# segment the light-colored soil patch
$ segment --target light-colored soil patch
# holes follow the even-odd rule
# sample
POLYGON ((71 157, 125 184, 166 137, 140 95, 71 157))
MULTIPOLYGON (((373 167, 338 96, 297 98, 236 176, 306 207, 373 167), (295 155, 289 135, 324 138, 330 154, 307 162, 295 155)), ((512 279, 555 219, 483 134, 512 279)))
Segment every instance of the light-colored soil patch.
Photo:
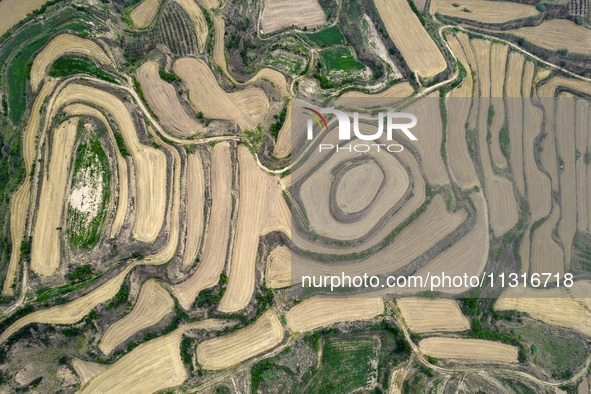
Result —
POLYGON ((294 25, 301 28, 307 27, 310 28, 320 25, 326 22, 326 16, 323 10, 317 0, 304 0, 295 2, 288 0, 264 0, 264 7, 261 18, 261 28, 264 33, 269 33, 287 27, 294 25))
POLYGON ((482 361, 493 362, 516 363, 518 354, 518 348, 498 342, 487 341, 485 340, 433 337, 422 340, 419 344, 419 349, 424 353, 435 358, 482 361))
POLYGON ((284 336, 284 330, 274 310, 269 310, 251 325, 227 335, 222 336, 202 342, 197 347, 197 361, 202 368, 208 370, 219 370, 227 368, 273 348, 281 342, 284 336))
POLYGON ((150 279, 143 284, 138 299, 131 312, 110 326, 101 339, 98 345, 99 349, 105 354, 108 355, 120 344, 137 332, 153 325, 157 323, 169 313, 173 310, 174 302, 171 296, 158 283, 157 279, 150 279))
POLYGON ((305 300, 292 308, 286 315, 287 325, 290 330, 296 332, 301 332, 310 331, 315 329, 321 327, 344 321, 363 320, 370 319, 384 311, 384 306, 382 298, 313 298, 305 300))
POLYGON ((43 176, 41 193, 38 206, 31 252, 31 269, 39 275, 52 275, 60 265, 60 229, 62 222, 62 216, 70 166, 75 141, 78 118, 72 118, 61 124, 53 133, 53 139, 51 157, 47 170, 43 176))
POLYGON ((434 76, 445 70, 446 66, 446 61, 438 47, 422 25, 417 17, 411 9, 409 3, 403 0, 376 0, 376 6, 385 24, 388 33, 406 61, 411 70, 424 78, 429 78, 434 76))
POLYGON ((112 63, 110 58, 108 57, 100 46, 93 41, 69 34, 62 34, 51 40, 35 58, 31 69, 30 78, 32 90, 36 91, 42 79, 46 76, 46 72, 49 65, 53 63, 56 59, 65 54, 73 54, 85 56, 90 58, 102 65, 109 65, 112 63))
POLYGON ((470 326, 468 319, 464 316, 459 307, 457 301, 449 299, 402 298, 397 300, 397 304, 401 311, 405 321, 411 330, 417 333, 436 332, 447 332, 468 330, 470 326))

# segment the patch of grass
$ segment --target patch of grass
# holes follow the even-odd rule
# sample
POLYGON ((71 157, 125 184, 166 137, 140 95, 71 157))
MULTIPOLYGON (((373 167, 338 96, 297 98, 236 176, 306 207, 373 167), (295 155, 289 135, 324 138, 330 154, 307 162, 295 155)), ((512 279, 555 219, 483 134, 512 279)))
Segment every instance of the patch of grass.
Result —
POLYGON ((367 387, 368 383, 377 377, 377 370, 375 366, 380 344, 378 339, 374 337, 362 337, 353 339, 326 338, 324 342, 321 365, 318 371, 309 383, 305 392, 312 393, 348 392, 367 387))
POLYGON ((352 54, 350 48, 346 47, 335 47, 333 48, 328 48, 320 51, 321 62, 326 71, 327 74, 333 71, 342 71, 346 72, 363 71, 366 67, 356 60, 352 54))
MULTIPOLYGON (((40 28, 30 28, 26 29, 28 34, 23 36, 20 34, 15 37, 15 44, 7 44, 13 51, 17 51, 21 45, 22 49, 13 57, 8 66, 5 72, 8 95, 9 118, 15 124, 20 122, 27 107, 29 89, 27 82, 30 78, 30 72, 35 53, 39 51, 53 36, 56 31, 66 29, 74 30, 79 33, 83 32, 87 33, 87 27, 78 23, 63 24, 50 29, 51 23, 43 23, 40 28), (28 40, 33 40, 25 45, 28 40)), ((11 55, 11 52, 3 52, 0 58, 4 60, 11 55)), ((71 19, 77 17, 80 21, 80 15, 74 14, 71 19)))
POLYGON ((286 72, 296 75, 302 74, 305 66, 306 62, 303 58, 298 55, 287 52, 282 50, 278 50, 273 52, 269 54, 263 59, 263 63, 270 66, 274 67, 286 72))
POLYGON ((304 36, 311 41, 322 47, 325 47, 329 45, 342 45, 346 43, 346 41, 338 26, 334 25, 326 29, 313 33, 309 33, 304 36))
POLYGON ((119 81, 115 76, 102 70, 90 59, 76 56, 64 56, 57 59, 52 65, 49 71, 49 76, 57 78, 66 77, 75 74, 86 74, 113 83, 118 83, 119 81))
POLYGON ((518 335, 523 335, 524 341, 531 345, 532 362, 550 373, 554 379, 568 379, 585 364, 586 357, 586 344, 582 341, 578 340, 574 338, 556 334, 547 327, 542 325, 532 324, 516 329, 518 335))
POLYGON ((510 139, 508 130, 506 126, 503 126, 500 131, 499 133, 499 137, 500 147, 503 154, 507 159, 510 159, 511 152, 510 151, 510 139))

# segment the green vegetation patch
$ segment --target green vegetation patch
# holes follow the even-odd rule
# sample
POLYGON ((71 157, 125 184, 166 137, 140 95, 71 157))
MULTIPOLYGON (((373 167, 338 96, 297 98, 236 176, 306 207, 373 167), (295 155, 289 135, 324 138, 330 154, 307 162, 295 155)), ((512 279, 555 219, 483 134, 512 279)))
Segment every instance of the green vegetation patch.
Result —
POLYGON ((536 365, 550 373, 554 379, 567 379, 572 377, 585 364, 586 358, 586 344, 582 341, 573 336, 559 335, 543 325, 531 324, 516 329, 516 334, 524 336, 524 342, 530 345, 531 355, 531 361, 536 365))
MULTIPOLYGON (((98 139, 93 133, 85 133, 83 141, 77 149, 69 203, 67 228, 69 232, 70 245, 75 248, 88 250, 97 244, 101 236, 106 216, 108 203, 110 198, 110 188, 111 172, 107 156, 98 139)), ((78 129, 83 129, 83 121, 78 129)))
POLYGON ((311 41, 322 47, 330 45, 342 45, 346 43, 346 41, 338 26, 336 25, 333 26, 318 32, 314 33, 310 33, 305 35, 306 38, 311 41))
POLYGON ((75 31, 84 35, 88 34, 88 27, 78 23, 67 23, 71 20, 89 20, 88 16, 83 16, 71 11, 64 14, 63 18, 59 15, 49 20, 27 28, 20 33, 15 35, 11 40, 6 43, 6 47, 0 54, 0 59, 4 61, 9 61, 5 74, 5 81, 7 86, 8 96, 8 103, 10 120, 14 123, 20 122, 27 107, 28 98, 27 94, 30 90, 27 83, 30 77, 30 72, 35 53, 39 51, 53 36, 57 31, 66 29, 75 31), (10 60, 8 59, 14 51, 17 54, 10 60), (9 52, 7 48, 12 49, 9 52))
POLYGON ((361 337, 352 339, 326 338, 324 342, 321 365, 318 371, 309 383, 305 392, 310 393, 349 392, 355 390, 369 387, 377 378, 377 361, 380 344, 378 337, 361 337))
POLYGON ((87 58, 72 56, 64 56, 57 59, 52 65, 49 71, 49 76, 57 78, 66 77, 75 74, 86 74, 113 83, 117 83, 119 82, 117 78, 111 74, 104 71, 97 66, 94 62, 87 58))
POLYGON ((263 60, 263 64, 274 67, 282 71, 295 75, 299 75, 303 72, 307 62, 304 58, 296 54, 279 49, 274 51, 266 56, 263 60))
POLYGON ((365 67, 362 63, 358 62, 352 54, 350 48, 346 47, 335 47, 333 48, 328 48, 320 51, 320 56, 322 64, 328 74, 334 71, 355 72, 364 71, 365 67))

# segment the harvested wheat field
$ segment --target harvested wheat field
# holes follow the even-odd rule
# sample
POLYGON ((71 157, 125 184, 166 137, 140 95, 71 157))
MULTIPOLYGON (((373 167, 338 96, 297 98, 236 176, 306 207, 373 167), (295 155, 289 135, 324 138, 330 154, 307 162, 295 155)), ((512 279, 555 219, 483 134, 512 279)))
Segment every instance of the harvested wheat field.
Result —
POLYGON ((48 1, 46 0, 29 0, 25 1, 19 0, 2 0, 0 3, 0 15, 3 15, 0 19, 0 36, 7 32, 11 28, 33 11, 38 9, 48 1))
POLYGON ((426 78, 433 77, 446 69, 447 65, 445 59, 437 46, 422 25, 405 0, 376 0, 375 4, 380 15, 385 24, 388 33, 406 61, 410 69, 421 77, 426 78))
POLYGON ((287 326, 292 332, 303 332, 340 322, 355 320, 366 320, 383 313, 384 308, 383 298, 310 298, 295 306, 286 314, 287 326))
POLYGON ((490 41, 478 40, 471 40, 474 51, 474 55, 478 64, 478 77, 480 80, 480 92, 482 96, 479 101, 480 105, 480 111, 478 121, 478 128, 480 144, 480 154, 484 178, 485 188, 489 211, 491 226, 496 237, 502 235, 514 226, 519 216, 518 211, 517 202, 513 193, 513 186, 507 178, 495 174, 492 168, 487 143, 487 116, 490 103, 489 97, 490 93, 490 41))
POLYGON ((430 337, 420 341, 419 348, 421 351, 429 356, 436 358, 493 362, 517 363, 518 348, 498 342, 474 339, 447 338, 441 337, 430 337))
MULTIPOLYGON (((346 92, 340 97, 345 98, 402 98, 407 97, 413 94, 414 90, 411 84, 407 82, 401 82, 397 83, 383 91, 375 94, 362 92, 358 91, 350 91, 346 92)), ((347 105, 354 106, 353 100, 346 100, 347 105)), ((360 103, 364 103, 361 100, 360 103)))
POLYGON ((40 83, 45 76, 48 66, 61 56, 65 54, 72 54, 86 56, 92 59, 102 65, 109 65, 112 63, 110 59, 100 46, 93 41, 69 34, 62 34, 51 40, 35 58, 32 65, 30 76, 32 90, 36 91, 40 83))
POLYGON ((146 281, 142 287, 137 301, 130 313, 114 323, 108 328, 98 344, 99 349, 107 356, 119 345, 134 334, 157 323, 169 313, 173 311, 174 302, 171 296, 158 284, 158 280, 153 278, 146 281))
POLYGON ((201 60, 190 58, 181 58, 174 63, 174 71, 189 85, 191 102, 198 112, 203 112, 205 117, 217 119, 227 119, 236 121, 241 129, 253 130, 262 120, 269 108, 269 103, 265 94, 261 89, 252 87, 244 89, 235 93, 227 93, 221 89, 209 67, 201 60))
POLYGON ((204 172, 200 154, 197 152, 188 156, 187 165, 186 199, 187 203, 187 228, 185 250, 183 255, 182 266, 185 269, 189 268, 194 262, 200 247, 202 239, 204 227, 204 214, 205 186, 204 172))
POLYGON ((87 294, 80 297, 73 301, 47 309, 43 309, 29 314, 15 322, 0 334, 0 344, 20 329, 32 323, 55 324, 73 324, 85 317, 94 307, 114 297, 119 290, 123 281, 128 273, 135 266, 134 262, 120 273, 96 289, 87 294))
POLYGON ((455 181, 464 189, 470 189, 479 184, 479 182, 473 162, 467 147, 465 125, 470 111, 471 103, 466 99, 472 95, 472 74, 466 57, 456 37, 448 34, 447 39, 452 51, 463 65, 467 71, 466 77, 461 85, 449 93, 446 100, 447 112, 447 138, 446 149, 448 153, 447 158, 449 165, 451 174, 455 181))
POLYGON ((491 45, 489 41, 477 39, 471 41, 478 66, 478 77, 480 81, 480 92, 482 96, 479 101, 480 107, 478 122, 480 154, 485 182, 485 191, 488 204, 491 226, 496 237, 502 235, 514 226, 518 219, 518 208, 511 183, 507 178, 495 174, 492 168, 487 142, 487 118, 490 102, 489 98, 490 94, 490 49, 491 45))
POLYGON ((516 52, 510 52, 507 68, 506 93, 507 97, 507 119, 510 141, 510 148, 511 150, 510 161, 516 186, 521 194, 525 194, 525 189, 523 163, 523 101, 519 99, 522 95, 522 79, 524 64, 524 56, 516 52))
POLYGON ((205 48, 205 43, 207 39, 208 33, 208 26, 204 15, 201 9, 194 0, 173 0, 177 3, 186 11, 190 18, 192 22, 197 36, 197 40, 199 49, 202 53, 205 48))
MULTIPOLYGON (((311 230, 317 234, 333 239, 348 240, 360 238, 371 232, 388 211, 393 208, 404 195, 410 184, 410 180, 406 170, 396 156, 389 154, 383 150, 379 152, 363 153, 352 153, 345 156, 336 154, 327 159, 311 176, 304 176, 300 192, 301 204, 306 210, 307 218, 311 230), (331 213, 330 205, 333 198, 331 194, 331 179, 337 169, 349 160, 356 159, 362 160, 363 156, 368 158, 366 164, 372 164, 365 168, 369 173, 356 173, 365 187, 369 188, 368 181, 373 179, 381 181, 374 190, 374 194, 368 197, 369 201, 360 200, 361 205, 371 203, 366 212, 355 223, 355 227, 340 221, 331 213)), ((345 167, 338 172, 346 178, 356 168, 350 169, 345 167)), ((355 200, 361 196, 358 192, 348 198, 355 200)), ((359 141, 355 139, 349 144, 354 144, 359 141)))
POLYGON ((288 0, 265 0, 263 11, 261 17, 261 28, 264 33, 270 33, 274 31, 294 25, 300 28, 312 28, 320 25, 326 23, 326 15, 317 0, 304 0, 296 2, 288 0))
MULTIPOLYGON (((588 204, 588 170, 584 158, 576 161, 577 213, 577 228, 582 231, 586 231, 589 227, 588 204)), ((590 122, 590 105, 589 101, 581 100, 577 100, 576 107, 576 118, 575 143, 577 147, 587 147, 588 143, 590 122)))
POLYGON ((279 132, 273 150, 272 155, 280 159, 285 158, 291 153, 291 118, 292 106, 291 101, 288 106, 285 120, 282 127, 279 132))
POLYGON ((534 6, 510 2, 482 0, 434 0, 430 6, 430 11, 434 13, 439 11, 442 15, 458 18, 493 24, 498 23, 503 23, 536 15, 539 13, 534 6), (470 12, 464 11, 466 8, 470 12))
POLYGON ((188 324, 181 327, 169 334, 152 340, 140 345, 114 363, 109 365, 97 374, 81 387, 79 393, 99 393, 114 392, 137 393, 154 392, 183 383, 188 376, 180 355, 181 338, 184 332, 191 329, 210 329, 221 328, 222 325, 219 320, 209 319, 188 324))
POLYGON ((136 215, 133 230, 133 236, 141 242, 151 242, 155 240, 163 224, 167 198, 166 156, 163 152, 151 146, 143 145, 139 141, 131 115, 121 101, 107 92, 88 86, 73 84, 65 87, 57 98, 55 106, 80 101, 100 107, 112 116, 124 140, 126 146, 130 153, 134 163, 136 183, 136 215))
POLYGON ((531 251, 531 255, 530 272, 535 273, 542 273, 546 272, 559 273, 564 273, 564 258, 562 250, 558 244, 553 239, 552 234, 559 217, 560 211, 560 207, 554 204, 551 215, 533 232, 531 251))
POLYGON ((62 232, 56 229, 62 227, 62 215, 71 159, 77 132, 78 118, 72 118, 58 126, 53 133, 53 142, 51 148, 51 158, 49 164, 42 180, 42 187, 38 206, 31 252, 31 269, 39 275, 51 275, 59 268, 61 259, 60 236, 62 232))
POLYGON ((141 28, 146 28, 151 24, 155 17, 158 11, 159 5, 161 0, 145 0, 140 4, 131 12, 130 16, 133 23, 136 27, 141 28))
POLYGON ((209 370, 218 370, 227 368, 264 352, 276 346, 283 340, 284 334, 284 330, 274 309, 266 312, 257 320, 253 324, 229 334, 205 341, 199 344, 196 351, 198 364, 204 369, 209 370))
POLYGON ((137 71, 137 78, 141 86, 147 100, 151 107, 158 116, 164 126, 168 128, 173 135, 185 137, 191 136, 205 131, 204 126, 191 118, 184 109, 179 101, 177 93, 173 86, 160 79, 159 74, 159 66, 157 62, 151 61, 142 65, 137 71))
POLYGON ((514 35, 525 39, 535 45, 552 50, 557 50, 565 48, 570 52, 591 55, 591 30, 585 27, 577 25, 573 22, 563 19, 555 19, 545 21, 537 26, 532 26, 522 27, 518 29, 503 31, 506 33, 514 35))
POLYGON ((227 313, 239 311, 248 305, 255 287, 255 267, 260 236, 276 229, 276 219, 280 216, 276 210, 280 207, 273 203, 273 198, 281 195, 281 189, 277 179, 262 171, 255 161, 250 151, 243 145, 239 145, 238 150, 238 160, 240 177, 239 184, 239 199, 238 214, 233 244, 229 279, 226 291, 219 305, 219 310, 227 313))
POLYGON ((183 309, 189 308, 200 291, 217 284, 226 260, 226 254, 229 238, 230 221, 232 210, 232 163, 230 157, 230 145, 226 142, 215 144, 211 154, 211 192, 212 203, 210 219, 204 239, 203 251, 198 268, 189 279, 173 287, 173 291, 183 309))
MULTIPOLYGON (((488 260, 489 240, 489 224, 487 212, 487 204, 482 192, 473 193, 470 197, 476 209, 477 221, 475 226, 471 231, 450 247, 439 254, 425 266, 415 274, 426 277, 429 272, 436 275, 444 273, 451 276, 458 275, 479 276, 483 271, 488 260)), ((446 293, 457 294, 470 289, 468 288, 463 288, 455 287, 441 287, 441 291, 446 293)))
POLYGON ((79 377, 82 385, 83 385, 107 367, 107 365, 103 364, 86 361, 81 360, 75 357, 72 362, 72 366, 79 377))
MULTIPOLYGON (((367 274, 372 275, 381 275, 392 272, 403 267, 435 245, 453 231, 465 221, 467 216, 463 209, 453 213, 449 213, 441 196, 437 195, 425 211, 402 231, 396 237, 393 242, 366 259, 339 265, 339 270, 350 276, 367 274), (417 237, 421 238, 421 242, 416 242, 417 237)), ((334 275, 334 264, 321 263, 313 261, 296 254, 292 254, 292 277, 298 284, 303 276, 312 273, 316 275, 334 275)))
MULTIPOLYGON (((524 109, 523 122, 524 171, 527 184, 527 194, 533 223, 541 218, 546 216, 550 213, 551 205, 551 185, 548 176, 539 170, 535 157, 535 141, 542 129, 543 114, 541 109, 533 105, 530 100, 526 98, 523 102, 523 111, 524 109)), ((526 68, 530 67, 531 62, 527 62, 526 68)))
POLYGON ((591 289, 589 281, 580 281, 575 283, 573 287, 569 289, 563 287, 550 289, 512 288, 505 291, 495 303, 494 309, 499 311, 514 310, 526 313, 534 319, 538 319, 548 324, 569 328, 578 331, 587 336, 591 336, 591 312, 588 298, 579 298, 582 296, 587 297, 591 289))
POLYGON ((275 289, 287 287, 291 285, 291 252, 289 248, 285 246, 279 246, 271 251, 267 257, 265 273, 265 283, 267 287, 275 289))
POLYGON ((491 156, 495 165, 500 168, 507 168, 507 161, 501 150, 499 138, 500 130, 505 120, 505 106, 503 98, 504 94, 505 76, 508 50, 509 46, 495 43, 492 44, 491 51, 491 100, 495 113, 494 117, 489 129, 491 136, 490 148, 491 150, 491 156))
POLYGON ((560 196, 561 216, 558 227, 558 235, 564 246, 564 262, 569 268, 571 260, 571 247, 577 224, 577 213, 575 165, 575 100, 571 93, 561 93, 558 98, 556 111, 557 139, 558 155, 562 161, 560 164, 560 196))
POLYGON ((372 161, 368 161, 352 168, 344 173, 335 187, 334 198, 334 203, 344 214, 351 214, 359 212, 365 209, 372 202, 373 198, 378 192, 384 180, 384 174, 376 163, 372 161))
MULTIPOLYGON (((2 292, 2 296, 10 296, 14 294, 13 286, 21 255, 20 246, 25 234, 25 228, 30 199, 30 177, 25 177, 24 182, 13 196, 10 215, 10 233, 12 245, 9 265, 6 274, 6 278, 3 285, 2 292)), ((36 145, 36 139, 39 130, 42 105, 47 97, 56 85, 56 81, 48 81, 42 88, 34 102, 27 124, 23 134, 23 154, 26 173, 30 173, 33 163, 36 145)))
POLYGON ((422 169, 429 183, 435 185, 440 185, 449 184, 449 180, 444 162, 441 154, 442 130, 442 124, 440 107, 438 98, 440 93, 434 92, 410 106, 407 110, 415 115, 420 121, 413 129, 413 133, 418 139, 418 141, 413 141, 413 145, 418 151, 421 158, 422 169))
POLYGON ((457 301, 449 299, 404 298, 397 300, 396 304, 400 309, 405 321, 411 330, 417 333, 462 331, 470 329, 470 323, 459 308, 457 301))
MULTIPOLYGON (((110 235, 113 239, 118 233, 123 225, 127 210, 128 200, 128 179, 127 164, 124 158, 121 154, 118 149, 114 149, 117 158, 118 178, 118 196, 117 211, 111 227, 111 233, 110 235)), ((101 121, 106 128, 110 138, 113 147, 117 147, 117 142, 112 129, 107 119, 99 110, 84 104, 71 104, 64 108, 64 113, 74 116, 91 116, 101 121)))

